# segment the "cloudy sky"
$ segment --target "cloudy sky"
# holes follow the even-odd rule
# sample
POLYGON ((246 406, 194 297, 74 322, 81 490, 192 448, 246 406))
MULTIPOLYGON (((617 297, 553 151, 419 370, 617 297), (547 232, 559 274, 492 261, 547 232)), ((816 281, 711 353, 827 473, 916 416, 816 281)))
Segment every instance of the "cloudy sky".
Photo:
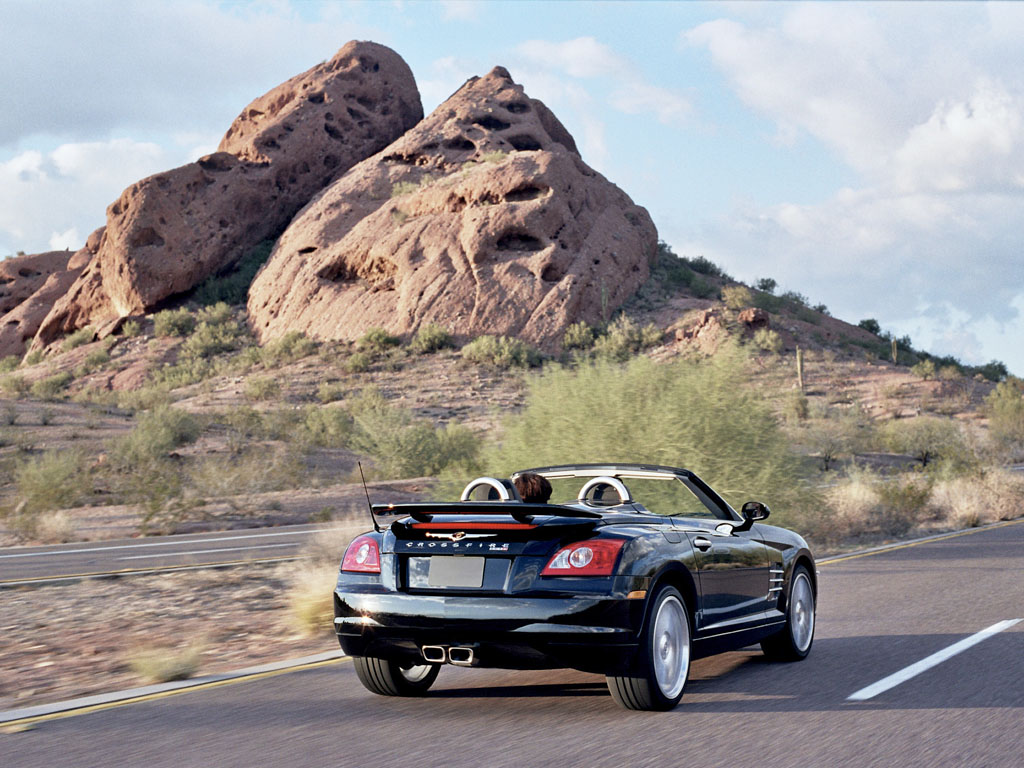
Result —
POLYGON ((253 97, 330 56, 349 39, 370 39, 391 46, 408 61, 417 79, 427 113, 471 76, 503 64, 531 95, 546 102, 574 134, 585 159, 650 210, 661 236, 681 255, 710 257, 739 279, 773 278, 852 323, 869 316, 923 348, 976 364, 999 358, 1020 376, 1024 366, 1024 3, 632 3, 371 2, 151 0, 0 0, 0 255, 80 246, 124 187, 145 175, 187 162, 213 149, 233 118, 253 97))

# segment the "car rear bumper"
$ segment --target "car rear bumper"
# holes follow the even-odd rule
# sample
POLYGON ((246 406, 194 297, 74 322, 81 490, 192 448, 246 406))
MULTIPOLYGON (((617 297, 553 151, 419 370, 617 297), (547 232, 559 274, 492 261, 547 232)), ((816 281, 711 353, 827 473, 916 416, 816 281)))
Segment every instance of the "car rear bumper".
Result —
POLYGON ((335 629, 342 649, 350 655, 389 658, 410 662, 423 661, 422 646, 474 647, 474 666, 521 669, 567 667, 606 674, 623 671, 632 665, 643 608, 643 600, 609 599, 589 596, 559 597, 468 596, 349 592, 340 590, 335 593, 335 629))

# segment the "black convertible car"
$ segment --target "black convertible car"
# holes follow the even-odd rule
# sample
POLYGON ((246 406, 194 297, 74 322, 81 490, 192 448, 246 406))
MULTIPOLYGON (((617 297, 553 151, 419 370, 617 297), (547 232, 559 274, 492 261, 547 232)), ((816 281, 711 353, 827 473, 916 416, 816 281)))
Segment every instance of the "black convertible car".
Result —
POLYGON ((517 473, 509 480, 482 477, 468 484, 459 502, 372 506, 375 531, 356 537, 344 554, 334 596, 336 632, 342 649, 354 658, 356 674, 367 689, 377 694, 409 696, 426 693, 444 664, 521 669, 568 667, 605 675, 610 692, 619 705, 636 711, 673 709, 682 696, 692 659, 758 643, 770 659, 801 660, 811 651, 815 621, 816 571, 813 557, 799 534, 761 523, 770 514, 766 505, 750 500, 738 513, 692 471, 662 466, 607 464, 542 467, 517 473), (517 479, 543 477, 558 503, 524 502, 515 488, 517 479))

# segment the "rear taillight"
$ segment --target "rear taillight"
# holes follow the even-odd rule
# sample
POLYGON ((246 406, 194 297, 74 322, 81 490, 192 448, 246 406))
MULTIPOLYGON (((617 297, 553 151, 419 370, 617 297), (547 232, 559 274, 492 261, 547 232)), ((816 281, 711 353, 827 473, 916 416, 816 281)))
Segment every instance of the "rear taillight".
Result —
POLYGON ((621 539, 594 539, 572 544, 559 550, 542 571, 540 575, 603 576, 611 575, 621 549, 626 540, 621 539))
POLYGON ((352 541, 347 549, 340 570, 345 571, 371 573, 380 573, 380 553, 377 541, 369 535, 361 535, 352 541))

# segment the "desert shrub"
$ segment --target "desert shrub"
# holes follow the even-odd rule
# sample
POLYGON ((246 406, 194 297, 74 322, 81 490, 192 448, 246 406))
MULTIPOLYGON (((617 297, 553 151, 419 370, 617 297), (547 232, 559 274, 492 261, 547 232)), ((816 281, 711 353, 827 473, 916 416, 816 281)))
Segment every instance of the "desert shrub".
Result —
POLYGON ((33 539, 43 543, 64 543, 74 540, 76 536, 75 521, 71 514, 63 510, 53 510, 40 513, 36 518, 35 523, 33 539))
POLYGON ((685 265, 695 272, 714 277, 725 279, 730 279, 727 273, 720 267, 705 257, 701 255, 693 258, 683 257, 679 257, 685 265))
POLYGON ((435 323, 427 323, 419 328, 409 346, 412 351, 419 354, 425 354, 452 347, 453 342, 451 333, 445 328, 435 323))
POLYGON ((238 349, 243 342, 246 332, 239 322, 233 317, 231 308, 222 302, 201 309, 197 315, 198 323, 193 331, 181 346, 178 358, 187 360, 206 359, 238 349))
POLYGON ((539 365, 541 360, 541 354, 536 350, 517 338, 504 336, 497 337, 490 335, 481 335, 461 348, 463 358, 473 363, 490 365, 503 369, 518 367, 524 368, 539 365))
POLYGON ((337 401, 342 399, 347 391, 345 386, 340 383, 323 381, 319 386, 317 392, 317 399, 324 404, 337 401))
POLYGON ((480 162, 497 163, 502 161, 507 157, 508 153, 500 150, 497 150, 488 152, 481 155, 480 162))
POLYGON ((89 353, 84 360, 75 370, 75 376, 80 377, 88 374, 103 367, 110 359, 110 355, 107 350, 100 348, 89 353))
POLYGON ((8 373, 18 368, 21 363, 21 359, 16 355, 9 355, 0 360, 0 373, 8 373))
POLYGON ((360 351, 356 351, 347 357, 343 365, 344 370, 349 373, 359 373, 368 371, 373 361, 372 356, 368 353, 360 351))
POLYGON ((608 327, 604 334, 598 337, 593 346, 595 355, 613 361, 623 362, 645 350, 658 344, 662 341, 663 334, 653 323, 641 327, 629 317, 623 314, 616 318, 608 327))
POLYGON ((563 338, 563 348, 567 350, 579 350, 586 351, 593 347, 595 340, 595 331, 590 325, 583 321, 579 321, 571 325, 567 328, 563 338))
POLYGON ((794 436, 798 445, 818 460, 821 471, 828 471, 837 460, 843 457, 852 455, 870 440, 870 426, 857 407, 842 409, 831 409, 825 412, 822 418, 807 420, 794 436))
POLYGON ((881 335, 881 328, 879 322, 873 318, 870 318, 859 321, 858 327, 876 335, 881 335))
POLYGON ((23 363, 28 366, 36 365, 43 360, 43 350, 37 349, 29 352, 24 358, 23 363))
POLYGON ((158 683, 187 679, 196 674, 200 667, 202 647, 195 642, 183 648, 143 648, 133 651, 127 658, 128 665, 133 672, 147 682, 158 683))
POLYGON ((773 294, 777 288, 778 284, 773 278, 760 278, 755 282, 755 286, 758 290, 768 294, 773 294))
POLYGON ((24 396, 29 391, 30 386, 23 376, 17 375, 8 375, 0 378, 0 389, 7 395, 15 398, 24 396))
POLYGON ((12 403, 5 403, 3 410, 0 414, 0 423, 10 426, 15 424, 18 416, 18 411, 16 406, 12 403))
POLYGON ((140 322, 132 320, 124 323, 121 329, 122 335, 127 338, 136 338, 142 334, 142 326, 140 322))
POLYGON ((290 331, 283 336, 269 342, 259 350, 259 358, 263 365, 269 368, 299 360, 315 353, 317 349, 317 343, 311 339, 307 338, 302 331, 290 331))
POLYGON ((129 434, 113 443, 111 452, 112 458, 119 466, 134 467, 163 457, 173 449, 193 442, 198 438, 201 432, 201 426, 194 416, 182 410, 165 405, 156 407, 137 416, 137 423, 129 434))
POLYGON ((96 333, 92 327, 87 326, 74 332, 66 337, 62 342, 61 347, 64 352, 69 351, 91 342, 95 339, 96 333))
POLYGON ((381 354, 387 351, 387 350, 400 344, 400 340, 396 337, 388 333, 385 329, 378 327, 372 327, 366 331, 362 337, 357 341, 357 348, 362 351, 373 354, 381 354))
POLYGON ((350 443, 355 430, 355 423, 353 418, 347 410, 339 407, 321 408, 310 406, 305 411, 302 427, 304 439, 311 444, 326 447, 347 447, 350 443))
POLYGON ((193 297, 199 304, 206 305, 224 303, 233 305, 244 304, 247 298, 249 288, 255 276, 264 263, 268 260, 273 248, 274 241, 266 240, 256 246, 230 269, 220 274, 209 277, 194 290, 193 297))
POLYGON ((14 470, 14 481, 17 493, 17 500, 13 510, 7 513, 7 526, 22 538, 35 539, 39 536, 41 527, 46 525, 45 514, 75 506, 84 500, 91 489, 83 457, 78 451, 50 450, 37 457, 18 462, 14 470))
POLYGON ((957 423, 950 419, 927 415, 923 415, 910 419, 899 419, 888 422, 879 432, 885 446, 895 452, 912 456, 924 467, 938 461, 956 465, 965 465, 970 463, 973 457, 957 423))
POLYGON ((904 536, 928 515, 927 505, 931 494, 931 481, 928 475, 921 473, 904 473, 877 485, 880 503, 877 518, 879 529, 884 535, 897 537, 904 536))
POLYGON ((46 400, 53 400, 63 395, 74 378, 73 373, 65 371, 39 380, 35 382, 31 385, 30 391, 33 397, 46 400))
POLYGON ((990 469, 981 472, 936 480, 929 503, 934 511, 956 528, 974 527, 1018 516, 1019 499, 1024 497, 1024 477, 1005 469, 990 469))
POLYGON ((1018 449, 1024 446, 1024 381, 1015 377, 1010 377, 1005 381, 999 382, 985 399, 985 412, 989 419, 990 434, 995 441, 1004 446, 1018 449))
POLYGON ((770 409, 750 383, 744 352, 729 345, 710 360, 700 362, 685 360, 659 365, 641 356, 622 366, 603 359, 572 368, 553 366, 530 379, 524 410, 507 418, 502 443, 490 446, 484 457, 484 469, 504 475, 527 466, 595 461, 608 462, 638 462, 686 467, 700 474, 737 507, 751 497, 766 501, 784 521, 787 507, 800 501, 812 505, 813 490, 800 488, 800 460, 791 450, 770 409))
POLYGON ((783 341, 780 335, 776 331, 765 328, 760 328, 755 331, 753 338, 753 342, 754 346, 762 350, 775 354, 779 354, 783 348, 783 341))
POLYGON ((791 393, 784 403, 783 414, 787 422, 794 423, 802 422, 808 419, 810 415, 810 407, 809 400, 803 392, 797 390, 791 393))
POLYGON ((391 198, 403 196, 417 191, 420 186, 418 183, 410 181, 403 181, 392 184, 391 198))
POLYGON ((911 367, 911 373, 924 380, 927 380, 936 378, 936 367, 934 362, 928 358, 917 363, 911 367))
POLYGON ((407 410, 391 405, 378 390, 369 389, 351 401, 348 410, 354 423, 350 447, 373 457, 380 471, 387 477, 412 477, 434 475, 449 467, 474 465, 479 446, 479 439, 467 428, 455 425, 439 428, 424 420, 417 419, 407 410))
POLYGON ((753 305, 754 296, 748 287, 738 284, 726 286, 721 290, 721 296, 723 300, 728 308, 737 311, 744 309, 753 305))
POLYGON ((246 383, 244 390, 244 394, 246 398, 252 401, 268 400, 279 395, 281 390, 280 384, 274 379, 270 377, 250 377, 246 383))
POLYGON ((203 498, 230 497, 242 494, 269 492, 302 486, 306 480, 301 459, 293 449, 259 446, 228 455, 213 455, 204 458, 191 468, 188 474, 188 485, 191 492, 203 498))
POLYGON ((168 388, 158 384, 151 384, 135 390, 128 390, 117 393, 117 407, 127 410, 134 411, 150 410, 157 407, 170 405, 172 401, 168 388))
POLYGON ((805 307, 809 306, 809 299, 804 295, 795 291, 790 290, 782 293, 779 297, 784 301, 794 305, 805 307))
POLYGON ((194 329, 196 325, 196 318, 185 308, 170 310, 164 310, 156 313, 153 317, 155 335, 161 337, 183 337, 189 335, 194 329))

